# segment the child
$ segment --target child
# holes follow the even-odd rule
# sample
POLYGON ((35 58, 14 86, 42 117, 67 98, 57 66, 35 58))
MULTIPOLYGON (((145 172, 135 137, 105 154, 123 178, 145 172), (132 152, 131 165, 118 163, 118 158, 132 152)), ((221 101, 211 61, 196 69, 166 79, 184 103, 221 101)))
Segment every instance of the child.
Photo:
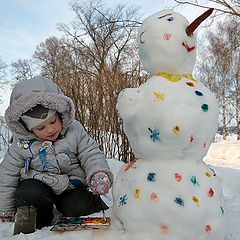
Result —
MULTIPOLYGON (((93 139, 89 137, 79 122, 74 120, 75 110, 72 100, 63 94, 55 83, 43 77, 36 77, 29 80, 22 81, 15 86, 11 95, 10 104, 5 113, 6 122, 13 135, 13 141, 0 165, 0 218, 3 222, 9 217, 14 216, 15 212, 19 210, 24 219, 31 215, 33 207, 37 215, 35 224, 38 229, 50 225, 53 218, 53 205, 65 216, 75 216, 88 215, 108 208, 98 194, 106 194, 111 186, 113 180, 113 176, 111 172, 104 156, 93 139), (93 192, 88 190, 89 186, 93 192)), ((20 227, 17 232, 28 232, 20 227)), ((15 227, 17 224, 18 218, 16 218, 15 227)))

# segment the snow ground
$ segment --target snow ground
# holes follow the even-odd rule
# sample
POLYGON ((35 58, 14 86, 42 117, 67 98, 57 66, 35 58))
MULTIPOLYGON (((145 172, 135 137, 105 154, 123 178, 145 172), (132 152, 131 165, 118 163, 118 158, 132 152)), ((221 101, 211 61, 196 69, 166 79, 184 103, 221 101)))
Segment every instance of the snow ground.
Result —
MULTIPOLYGON (((240 142, 232 138, 225 141, 221 140, 216 143, 212 143, 208 153, 204 160, 208 164, 212 165, 216 173, 222 179, 223 190, 225 201, 225 212, 227 220, 227 232, 225 240, 240 240, 240 168, 240 142)), ((41 230, 37 230, 35 233, 23 235, 23 233, 12 237, 13 227, 13 223, 0 223, 0 240, 34 240, 38 239, 51 240, 95 240, 93 239, 100 240, 102 239, 107 240, 126 240, 128 239, 124 232, 120 231, 102 231, 104 230, 67 232, 62 234, 50 232, 50 227, 47 227, 41 230)), ((111 169, 116 177, 117 174, 123 163, 113 159, 108 160, 111 169)), ((106 212, 107 216, 111 216, 111 208, 106 212)), ((142 240, 147 240, 143 235, 142 240)), ((216 238, 211 240, 217 240, 216 238)))

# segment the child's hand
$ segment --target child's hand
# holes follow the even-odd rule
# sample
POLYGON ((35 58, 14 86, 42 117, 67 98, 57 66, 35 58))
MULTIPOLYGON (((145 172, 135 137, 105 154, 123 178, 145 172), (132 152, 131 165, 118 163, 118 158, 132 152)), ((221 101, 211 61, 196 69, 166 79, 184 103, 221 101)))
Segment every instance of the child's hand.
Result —
POLYGON ((95 174, 94 174, 91 179, 91 188, 93 192, 93 194, 97 194, 98 193, 102 195, 104 195, 108 193, 109 189, 111 184, 109 179, 107 175, 103 172, 99 172, 95 174))

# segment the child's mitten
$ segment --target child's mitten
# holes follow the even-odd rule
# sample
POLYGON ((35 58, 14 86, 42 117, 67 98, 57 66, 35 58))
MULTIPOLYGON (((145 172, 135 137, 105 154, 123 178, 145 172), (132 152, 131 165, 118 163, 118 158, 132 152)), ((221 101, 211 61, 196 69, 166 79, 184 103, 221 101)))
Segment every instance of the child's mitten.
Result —
POLYGON ((95 174, 94 174, 91 179, 91 188, 94 194, 100 193, 98 194, 104 195, 108 192, 111 184, 109 179, 107 175, 103 172, 99 172, 95 174))

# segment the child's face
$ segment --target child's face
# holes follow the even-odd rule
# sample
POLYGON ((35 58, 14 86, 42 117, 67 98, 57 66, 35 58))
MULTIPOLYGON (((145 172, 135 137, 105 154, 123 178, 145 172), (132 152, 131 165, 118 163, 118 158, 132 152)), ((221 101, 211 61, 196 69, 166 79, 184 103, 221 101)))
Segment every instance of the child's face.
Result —
POLYGON ((59 135, 62 129, 62 123, 57 113, 52 116, 52 117, 45 121, 41 124, 31 129, 36 136, 45 141, 46 140, 51 141, 55 141, 59 135))

